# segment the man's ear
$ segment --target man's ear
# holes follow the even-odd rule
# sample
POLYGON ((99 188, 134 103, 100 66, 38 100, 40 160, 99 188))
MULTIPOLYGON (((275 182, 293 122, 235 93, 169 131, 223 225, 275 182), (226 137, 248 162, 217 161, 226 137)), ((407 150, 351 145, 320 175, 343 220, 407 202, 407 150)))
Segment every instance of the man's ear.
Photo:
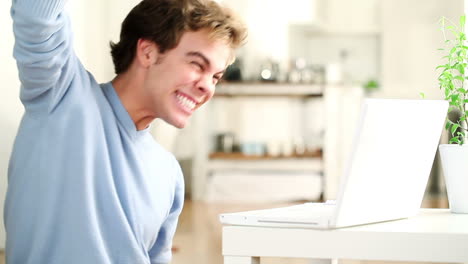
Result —
POLYGON ((140 38, 137 43, 136 52, 136 58, 138 62, 142 67, 147 68, 156 63, 157 62, 160 55, 158 47, 153 41, 148 40, 140 38))

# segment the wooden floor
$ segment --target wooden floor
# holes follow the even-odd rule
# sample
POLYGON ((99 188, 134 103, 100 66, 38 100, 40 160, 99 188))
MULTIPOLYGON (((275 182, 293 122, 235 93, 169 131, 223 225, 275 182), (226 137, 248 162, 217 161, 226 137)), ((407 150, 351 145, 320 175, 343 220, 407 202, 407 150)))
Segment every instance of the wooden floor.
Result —
MULTIPOLYGON (((179 226, 174 241, 174 255, 172 264, 223 264, 221 252, 221 225, 218 220, 218 214, 226 212, 231 212, 264 208, 287 205, 292 203, 276 204, 218 204, 198 202, 186 201, 185 206, 179 221, 179 226)), ((308 260, 298 259, 262 258, 260 264, 308 264, 315 263, 308 260)), ((445 197, 428 198, 423 202, 423 207, 438 208, 447 208, 447 202, 445 197)), ((339 263, 350 264, 365 264, 376 263, 381 264, 390 262, 362 261, 358 261, 344 260, 339 263)), ((4 254, 0 251, 0 264, 5 264, 4 259, 4 254)))

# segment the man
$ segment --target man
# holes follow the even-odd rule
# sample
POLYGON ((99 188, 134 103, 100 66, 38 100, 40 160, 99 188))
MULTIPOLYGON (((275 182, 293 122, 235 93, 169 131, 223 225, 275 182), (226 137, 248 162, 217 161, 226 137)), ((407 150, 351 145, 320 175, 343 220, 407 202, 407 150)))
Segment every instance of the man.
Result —
POLYGON ((22 84, 20 98, 26 109, 18 132, 9 166, 8 187, 4 216, 7 234, 6 257, 8 264, 127 264, 169 263, 171 259, 171 244, 183 203, 183 177, 179 166, 174 157, 154 141, 148 132, 148 125, 157 117, 181 129, 194 111, 212 97, 216 83, 221 77, 227 65, 233 61, 233 50, 245 40, 245 28, 228 10, 211 1, 193 0, 144 0, 131 11, 123 23, 120 41, 110 46, 117 76, 110 83, 98 84, 80 63, 73 50, 69 19, 63 11, 66 0, 14 0, 11 11, 16 41, 14 51, 22 84))

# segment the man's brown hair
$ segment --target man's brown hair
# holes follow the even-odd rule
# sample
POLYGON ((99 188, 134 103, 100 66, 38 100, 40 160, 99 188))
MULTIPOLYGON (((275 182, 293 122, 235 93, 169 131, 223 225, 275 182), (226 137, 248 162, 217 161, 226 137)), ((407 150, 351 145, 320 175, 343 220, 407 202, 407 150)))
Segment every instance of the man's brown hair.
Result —
POLYGON ((183 33, 189 31, 197 31, 203 29, 210 29, 212 39, 219 39, 224 40, 230 45, 233 50, 243 44, 246 37, 246 29, 243 23, 228 9, 211 0, 143 0, 131 10, 123 22, 121 30, 120 39, 118 43, 111 42, 111 53, 114 64, 116 75, 125 72, 131 64, 135 56, 137 43, 140 38, 153 41, 159 47, 159 52, 163 53, 177 46, 183 33))

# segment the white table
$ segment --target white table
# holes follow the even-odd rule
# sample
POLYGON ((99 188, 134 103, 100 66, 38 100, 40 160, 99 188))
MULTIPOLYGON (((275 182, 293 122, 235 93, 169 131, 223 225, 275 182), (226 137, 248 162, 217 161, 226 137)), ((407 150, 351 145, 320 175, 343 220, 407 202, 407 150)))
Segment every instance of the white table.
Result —
POLYGON ((435 262, 468 263, 468 214, 451 214, 448 209, 422 209, 418 215, 407 219, 332 230, 322 230, 262 227, 239 226, 223 226, 223 248, 224 264, 258 264, 261 257, 311 258, 312 259, 347 259, 397 261, 412 261, 435 262))

